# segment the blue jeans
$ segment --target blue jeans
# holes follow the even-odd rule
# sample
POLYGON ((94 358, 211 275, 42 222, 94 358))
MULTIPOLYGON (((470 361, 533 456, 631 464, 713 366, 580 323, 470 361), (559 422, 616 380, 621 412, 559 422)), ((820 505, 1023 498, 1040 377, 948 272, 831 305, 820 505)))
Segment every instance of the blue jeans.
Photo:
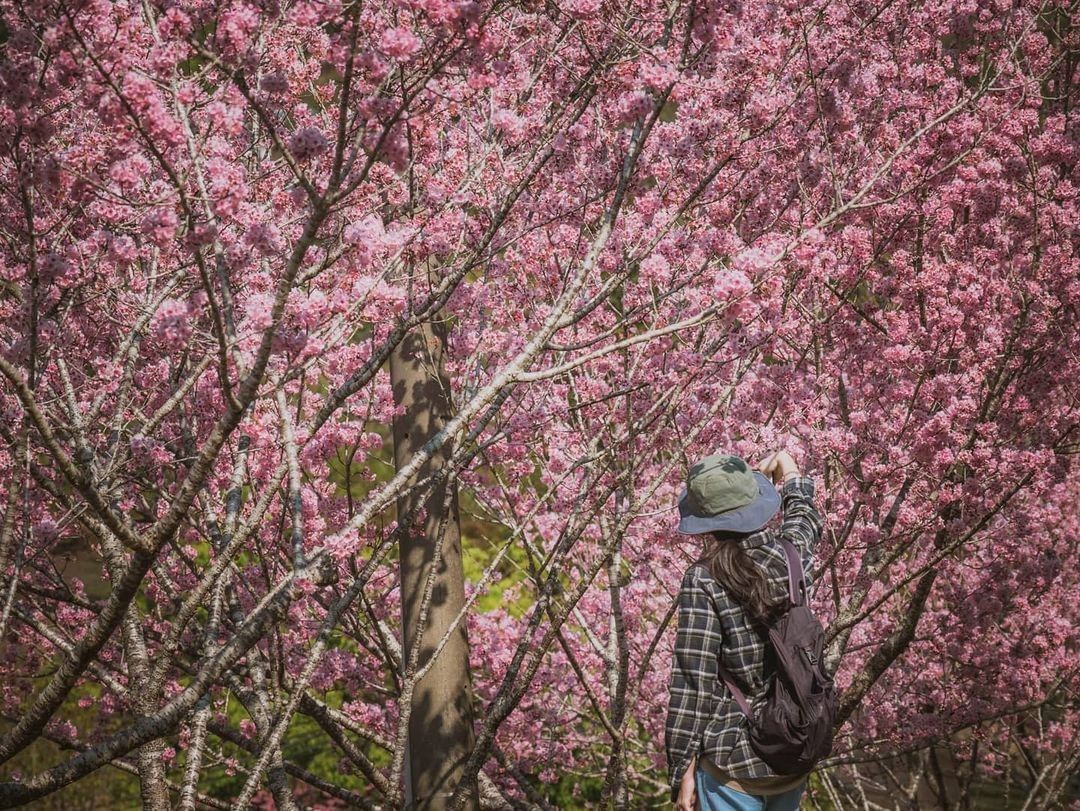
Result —
POLYGON ((767 796, 748 794, 726 787, 708 772, 698 768, 695 772, 695 783, 697 791, 697 811, 797 811, 806 783, 781 795, 767 796))

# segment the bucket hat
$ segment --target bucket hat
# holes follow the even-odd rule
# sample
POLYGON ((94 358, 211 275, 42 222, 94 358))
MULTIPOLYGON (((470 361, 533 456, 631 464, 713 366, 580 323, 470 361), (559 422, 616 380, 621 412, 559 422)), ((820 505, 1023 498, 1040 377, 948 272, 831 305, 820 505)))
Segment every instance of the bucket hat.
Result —
POLYGON ((754 470, 740 457, 727 454, 713 454, 698 461, 689 468, 686 484, 678 503, 680 518, 677 533, 688 535, 720 531, 750 533, 760 528, 779 510, 781 499, 775 486, 762 472, 754 470))

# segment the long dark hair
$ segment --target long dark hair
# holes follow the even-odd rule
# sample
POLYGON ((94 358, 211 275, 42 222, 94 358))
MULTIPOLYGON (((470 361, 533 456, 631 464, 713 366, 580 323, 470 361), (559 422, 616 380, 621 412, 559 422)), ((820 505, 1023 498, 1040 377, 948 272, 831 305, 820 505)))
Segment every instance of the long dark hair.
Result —
POLYGON ((783 596, 775 593, 766 574, 750 557, 737 540, 743 536, 737 533, 713 532, 705 535, 705 546, 700 561, 710 573, 750 615, 752 622, 761 627, 768 624, 783 604, 783 596))

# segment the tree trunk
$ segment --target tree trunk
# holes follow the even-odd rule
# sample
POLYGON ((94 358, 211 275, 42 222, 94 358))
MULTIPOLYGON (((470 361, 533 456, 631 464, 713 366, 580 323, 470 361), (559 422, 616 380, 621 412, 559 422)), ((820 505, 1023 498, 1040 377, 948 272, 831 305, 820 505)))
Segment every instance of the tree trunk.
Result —
MULTIPOLYGON (((416 683, 412 697, 404 775, 405 809, 432 811, 445 808, 461 776, 462 767, 474 745, 471 684, 465 623, 461 621, 427 674, 416 683)), ((404 638, 402 662, 406 662, 416 639, 424 590, 442 529, 442 546, 427 619, 423 629, 417 668, 423 667, 465 602, 456 483, 451 485, 448 517, 441 523, 443 504, 447 496, 445 482, 436 488, 427 487, 398 500, 401 595, 404 638)), ((450 417, 449 383, 445 372, 446 330, 442 324, 423 324, 412 332, 389 357, 394 403, 403 413, 393 419, 395 465, 400 470, 429 438, 442 429, 450 417)), ((416 473, 417 478, 426 478, 446 464, 453 450, 448 442, 416 473)), ((476 785, 470 786, 470 808, 480 808, 476 785)))

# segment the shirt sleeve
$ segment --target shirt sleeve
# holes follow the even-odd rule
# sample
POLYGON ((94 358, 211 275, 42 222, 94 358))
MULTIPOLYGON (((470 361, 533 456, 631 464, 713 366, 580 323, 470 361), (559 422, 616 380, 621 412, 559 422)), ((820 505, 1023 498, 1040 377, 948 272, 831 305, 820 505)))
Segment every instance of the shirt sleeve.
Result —
POLYGON ((799 551, 806 573, 811 570, 814 555, 823 530, 823 521, 813 502, 815 494, 815 482, 810 476, 798 475, 785 482, 781 490, 783 517, 781 528, 781 536, 794 544, 799 551))
POLYGON ((676 801, 682 777, 693 757, 698 753, 702 743, 702 735, 713 712, 714 692, 717 675, 717 662, 722 642, 720 622, 712 600, 691 566, 683 577, 678 596, 678 623, 669 688, 669 699, 665 733, 665 742, 672 802, 676 801))

